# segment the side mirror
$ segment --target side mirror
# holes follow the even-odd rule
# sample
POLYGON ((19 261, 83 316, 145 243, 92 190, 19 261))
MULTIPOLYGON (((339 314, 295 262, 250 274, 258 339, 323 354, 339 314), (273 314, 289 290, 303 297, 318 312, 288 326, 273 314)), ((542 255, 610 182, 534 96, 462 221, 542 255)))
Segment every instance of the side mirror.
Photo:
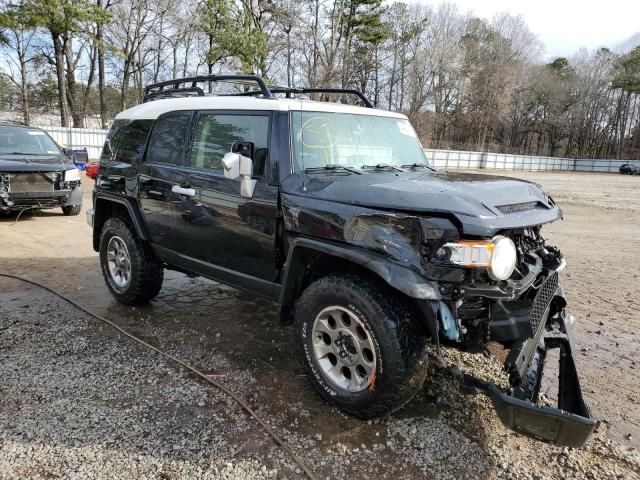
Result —
POLYGON ((63 150, 64 154, 69 157, 72 158, 73 158, 74 151, 73 148, 68 147, 64 147, 63 150))
POLYGON ((255 146, 253 142, 243 142, 237 141, 233 143, 231 148, 231 152, 238 153, 243 156, 254 160, 255 146))
POLYGON ((241 196, 252 199, 257 181, 252 178, 253 170, 253 163, 252 159, 244 156, 239 153, 228 152, 222 159, 222 163, 224 170, 224 174, 226 178, 234 180, 240 178, 240 189, 241 196))

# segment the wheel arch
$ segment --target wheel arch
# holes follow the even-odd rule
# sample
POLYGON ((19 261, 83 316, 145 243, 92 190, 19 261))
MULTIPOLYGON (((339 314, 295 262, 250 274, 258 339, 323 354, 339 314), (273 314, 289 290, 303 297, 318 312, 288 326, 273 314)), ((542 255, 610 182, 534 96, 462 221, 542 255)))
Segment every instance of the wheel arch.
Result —
POLYGON ((287 320, 297 299, 307 286, 315 280, 330 273, 359 273, 380 281, 407 297, 416 300, 438 300, 440 296, 435 284, 408 268, 394 263, 377 253, 361 248, 301 237, 297 237, 290 244, 282 277, 282 283, 279 302, 282 307, 282 320, 287 320))
POLYGON ((98 194, 95 199, 94 206, 95 213, 93 227, 93 247, 94 251, 99 251, 99 245, 102 228, 105 222, 110 218, 121 218, 127 221, 134 229, 137 236, 142 239, 147 241, 151 240, 143 221, 141 213, 137 204, 130 199, 106 194, 98 194))

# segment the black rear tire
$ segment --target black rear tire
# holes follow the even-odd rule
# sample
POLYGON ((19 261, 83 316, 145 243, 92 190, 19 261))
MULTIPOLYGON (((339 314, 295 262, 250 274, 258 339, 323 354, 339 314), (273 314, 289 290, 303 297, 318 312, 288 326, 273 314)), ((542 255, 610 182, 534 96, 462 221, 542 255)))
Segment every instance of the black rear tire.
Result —
POLYGON ((108 288, 114 297, 121 303, 128 305, 139 305, 146 304, 158 294, 162 286, 164 271, 163 263, 159 260, 148 243, 136 236, 135 231, 129 223, 119 218, 111 218, 106 221, 102 229, 100 241, 100 261, 102 273, 108 288), (129 255, 130 275, 128 283, 123 286, 119 286, 110 271, 107 259, 107 248, 112 237, 118 237, 124 244, 129 255))
POLYGON ((69 205, 61 207, 64 215, 67 216, 78 216, 81 210, 82 206, 81 204, 79 205, 69 205))
POLYGON ((326 401, 357 417, 365 419, 383 416, 400 408, 413 398, 423 385, 427 374, 426 335, 414 313, 399 296, 388 287, 373 280, 353 275, 332 275, 320 279, 311 284, 302 294, 296 305, 295 322, 296 342, 299 348, 305 368, 312 383, 326 401), (376 357, 375 374, 365 390, 356 392, 340 388, 323 369, 314 351, 314 340, 313 328, 316 317, 330 306, 339 306, 352 312, 367 331, 373 341, 376 357))

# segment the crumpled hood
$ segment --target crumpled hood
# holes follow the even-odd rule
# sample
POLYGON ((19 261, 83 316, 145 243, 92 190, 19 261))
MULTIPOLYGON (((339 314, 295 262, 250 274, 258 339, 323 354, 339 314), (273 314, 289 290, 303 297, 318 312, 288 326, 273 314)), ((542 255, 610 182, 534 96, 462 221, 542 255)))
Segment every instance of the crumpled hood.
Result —
POLYGON ((549 198, 541 187, 534 183, 506 177, 480 174, 427 172, 385 172, 357 175, 293 175, 299 179, 283 182, 284 192, 322 200, 383 210, 398 210, 404 212, 428 212, 455 216, 462 225, 466 234, 484 236, 501 229, 538 225, 556 220, 562 216, 562 212, 549 198))
POLYGON ((11 172, 48 172, 68 170, 76 167, 72 161, 63 155, 14 155, 0 154, 0 173, 11 172))

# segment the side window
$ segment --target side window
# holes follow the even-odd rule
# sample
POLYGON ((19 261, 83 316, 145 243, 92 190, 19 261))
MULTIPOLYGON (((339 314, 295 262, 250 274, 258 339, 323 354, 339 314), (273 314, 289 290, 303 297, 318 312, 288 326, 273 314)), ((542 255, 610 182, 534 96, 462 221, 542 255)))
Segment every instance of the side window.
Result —
POLYGON ((118 130, 114 136, 114 140, 116 144, 115 149, 112 141, 111 148, 119 162, 132 163, 136 163, 140 162, 144 153, 146 142, 153 120, 133 120, 118 130))
POLYGON ((122 136, 123 131, 125 130, 128 123, 128 120, 115 120, 112 124, 108 132, 101 154, 100 161, 110 160, 117 149, 122 136))
POLYGON ((182 147, 189 120, 189 114, 184 114, 167 116, 156 120, 149 140, 149 144, 145 161, 150 162, 156 162, 170 164, 177 164, 182 147))
POLYGON ((190 166, 196 168, 219 170, 223 169, 221 161, 224 155, 231 150, 232 144, 237 141, 253 142, 255 146, 254 175, 263 175, 268 153, 268 134, 270 117, 263 115, 217 114, 204 114, 199 117, 190 156, 190 166))

